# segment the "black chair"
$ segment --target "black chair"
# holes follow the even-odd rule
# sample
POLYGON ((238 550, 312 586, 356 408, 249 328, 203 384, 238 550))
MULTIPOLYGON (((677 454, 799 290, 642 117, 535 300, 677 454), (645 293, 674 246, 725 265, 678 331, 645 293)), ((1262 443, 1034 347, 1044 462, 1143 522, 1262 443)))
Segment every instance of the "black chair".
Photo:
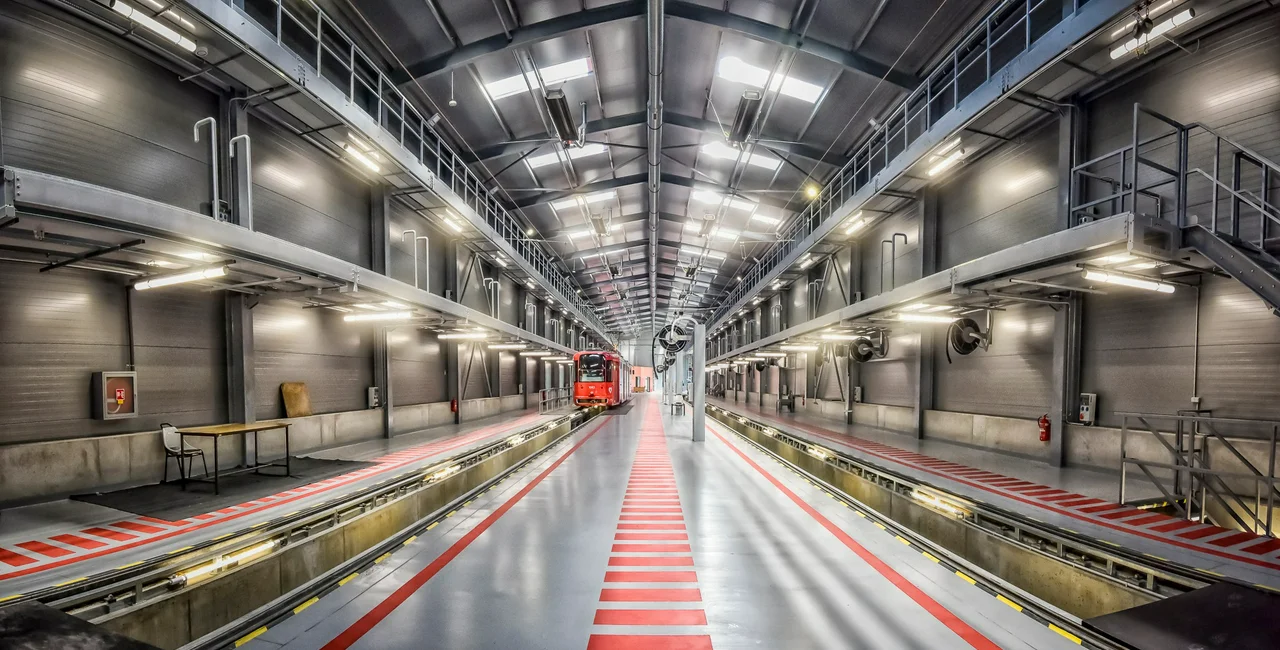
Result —
POLYGON ((167 483, 168 467, 168 459, 173 458, 177 459, 180 476, 184 481, 190 475, 195 457, 201 457, 205 475, 208 475, 207 461, 203 450, 185 442, 174 425, 167 423, 161 423, 162 440, 166 455, 163 482, 167 483), (187 460, 187 465, 184 469, 183 461, 187 460))

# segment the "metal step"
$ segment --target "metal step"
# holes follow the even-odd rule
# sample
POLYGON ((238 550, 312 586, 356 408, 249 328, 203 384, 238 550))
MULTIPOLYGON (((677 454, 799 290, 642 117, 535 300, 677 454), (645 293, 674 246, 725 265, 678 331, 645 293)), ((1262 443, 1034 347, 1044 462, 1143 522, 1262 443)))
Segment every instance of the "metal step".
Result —
POLYGON ((1280 316, 1280 262, 1266 253, 1234 237, 1221 233, 1216 233, 1200 225, 1185 228, 1183 234, 1184 245, 1195 250, 1225 272, 1245 285, 1262 299, 1276 316, 1280 316))

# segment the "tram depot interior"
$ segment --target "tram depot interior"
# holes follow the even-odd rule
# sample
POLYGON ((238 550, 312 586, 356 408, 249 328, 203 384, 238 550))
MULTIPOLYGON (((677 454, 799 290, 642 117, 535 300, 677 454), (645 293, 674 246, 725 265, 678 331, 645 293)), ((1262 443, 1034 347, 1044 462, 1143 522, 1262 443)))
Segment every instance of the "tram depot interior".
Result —
POLYGON ((0 33, 0 649, 623 649, 1280 649, 1280 7, 1270 0, 1 0, 0 33))

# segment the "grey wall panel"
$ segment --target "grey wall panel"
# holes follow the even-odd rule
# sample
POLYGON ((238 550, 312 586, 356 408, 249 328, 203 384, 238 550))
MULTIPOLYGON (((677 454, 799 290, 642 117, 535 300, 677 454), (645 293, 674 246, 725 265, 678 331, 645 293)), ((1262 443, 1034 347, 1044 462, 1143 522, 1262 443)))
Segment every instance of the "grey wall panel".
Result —
POLYGON ((275 127, 257 119, 250 119, 249 130, 254 146, 254 222, 256 230, 320 251, 358 265, 369 267, 371 258, 370 211, 370 194, 367 181, 356 176, 347 166, 275 127))
POLYGON ((894 286, 901 286, 920 278, 920 258, 918 244, 919 211, 914 204, 892 215, 861 236, 858 241, 861 248, 864 297, 878 294, 894 286), (903 244, 900 236, 895 249, 883 241, 891 239, 895 232, 907 235, 907 243, 903 244), (896 268, 891 268, 890 259, 891 251, 896 261, 896 268))
POLYGON ((391 239, 390 272, 392 277, 413 284, 413 245, 401 236, 408 230, 415 230, 418 237, 427 237, 428 241, 417 244, 419 286, 425 289, 428 282, 433 293, 443 295, 445 280, 445 244, 447 236, 432 227, 425 218, 413 212, 397 201, 392 201, 389 217, 391 239))
POLYGON ((490 397, 486 376, 485 354, 486 350, 483 343, 475 342, 459 344, 459 360, 460 370, 463 374, 464 382, 463 399, 469 399, 490 397))
POLYGON ((784 290, 787 296, 787 309, 789 325, 794 326, 811 319, 809 311, 809 291, 807 287, 808 278, 802 278, 795 281, 784 290))
POLYGON ((817 369, 817 388, 816 393, 819 399, 830 400, 843 400, 842 388, 847 391, 847 364, 849 360, 845 357, 837 358, 833 364, 829 356, 825 363, 817 369))
POLYGON ((507 352, 490 352, 490 354, 499 354, 500 383, 502 395, 510 395, 519 394, 517 372, 517 360, 519 357, 514 354, 507 352))
POLYGON ((903 331, 890 336, 888 353, 884 359, 874 359, 860 365, 861 384, 864 388, 863 401, 869 403, 899 406, 912 406, 915 400, 917 380, 915 367, 919 344, 917 334, 903 331))
POLYGON ((367 405, 366 389, 373 384, 372 325, 345 323, 338 312, 324 309, 306 309, 290 303, 267 302, 254 307, 254 333, 257 357, 255 367, 257 388, 256 415, 260 419, 285 416, 280 391, 280 383, 301 381, 307 383, 314 412, 325 413, 364 409, 367 405))
POLYGON ((1280 320, 1270 313, 1260 300, 1240 283, 1225 278, 1207 277, 1202 288, 1199 351, 1198 391, 1202 399, 1202 408, 1211 409, 1216 416, 1280 420, 1280 320))
POLYGON ((445 369, 442 346, 432 333, 420 329, 399 328, 391 333, 393 401, 395 405, 405 405, 441 402, 448 400, 444 375, 445 369))
POLYGON ((988 351, 978 350, 967 356, 951 353, 953 363, 947 364, 945 344, 945 327, 938 329, 935 338, 935 406, 938 410, 955 411, 997 416, 1030 418, 1039 416, 1048 410, 1052 385, 1052 369, 1054 312, 1046 306, 1015 306, 995 314, 993 343, 988 351))
POLYGON ((820 290, 817 294, 819 298, 817 310, 819 316, 841 308, 847 306, 847 298, 850 275, 851 253, 847 248, 843 248, 830 257, 828 262, 824 263, 824 268, 815 275, 823 280, 820 290))
POLYGON ((208 326, 209 319, 221 327, 221 297, 178 288, 136 294, 135 369, 139 374, 139 418, 106 422, 91 420, 89 383, 92 371, 129 369, 126 299, 128 289, 117 277, 66 268, 41 275, 35 266, 0 262, 0 386, 8 406, 0 415, 0 444, 81 437, 153 429, 163 422, 179 424, 205 424, 225 420, 225 378, 221 332, 208 326), (153 320, 162 312, 167 320, 162 324, 153 320))
POLYGON ((964 169, 939 190, 939 268, 944 269, 1054 232, 1057 217, 1056 200, 1057 176, 1057 125, 1055 121, 1024 137, 1023 141, 1003 147, 964 169))
POLYGON ((217 114, 217 99, 193 85, 179 82, 176 75, 134 54, 96 30, 83 28, 69 17, 46 6, 7 1, 0 9, 0 110, 4 159, 0 163, 66 176, 194 210, 209 202, 206 148, 192 141, 192 126, 198 119, 217 114))

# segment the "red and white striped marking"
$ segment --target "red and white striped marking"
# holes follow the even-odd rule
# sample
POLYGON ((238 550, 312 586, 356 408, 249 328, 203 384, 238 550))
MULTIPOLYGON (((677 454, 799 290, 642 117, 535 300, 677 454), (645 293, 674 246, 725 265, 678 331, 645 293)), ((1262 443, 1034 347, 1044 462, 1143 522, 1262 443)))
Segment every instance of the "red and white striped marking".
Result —
POLYGON ((703 633, 690 633, 689 628, 705 627, 707 622, 680 500, 658 409, 647 403, 640 439, 613 541, 599 604, 593 621, 595 632, 589 638, 587 650, 708 650, 712 648, 710 635, 703 633))
POLYGON ((368 467, 324 480, 175 522, 140 516, 78 530, 74 529, 45 538, 0 546, 0 571, 11 568, 8 572, 0 573, 0 583, 6 579, 19 577, 104 556, 227 523, 244 517, 288 505, 302 499, 342 488, 367 479, 400 470, 408 466, 478 442, 505 434, 540 416, 530 414, 504 424, 482 428, 459 437, 438 440, 398 451, 378 458, 368 467))

